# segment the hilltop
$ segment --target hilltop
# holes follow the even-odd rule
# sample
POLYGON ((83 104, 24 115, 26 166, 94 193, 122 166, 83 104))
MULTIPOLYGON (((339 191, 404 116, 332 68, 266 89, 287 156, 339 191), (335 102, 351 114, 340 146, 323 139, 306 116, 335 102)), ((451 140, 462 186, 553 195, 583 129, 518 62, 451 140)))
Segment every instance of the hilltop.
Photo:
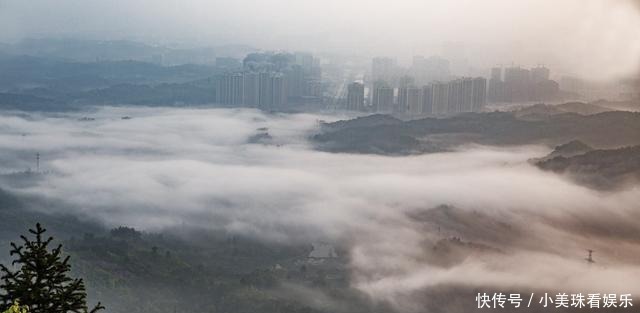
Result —
POLYGON ((640 144, 640 113, 620 111, 611 111, 591 115, 582 115, 574 113, 567 113, 552 115, 545 119, 531 120, 518 118, 517 114, 509 112, 469 113, 447 118, 430 118, 408 121, 401 121, 390 118, 382 118, 378 115, 327 124, 312 139, 319 149, 332 152, 339 152, 373 154, 402 155, 446 151, 467 143, 503 146, 532 144, 559 145, 576 139, 587 145, 599 149, 609 149, 640 144))
POLYGON ((572 156, 558 156, 537 162, 539 168, 557 173, 566 175, 577 182, 592 188, 610 190, 624 187, 630 183, 636 183, 640 182, 640 146, 634 146, 617 149, 605 150, 595 150, 572 156))

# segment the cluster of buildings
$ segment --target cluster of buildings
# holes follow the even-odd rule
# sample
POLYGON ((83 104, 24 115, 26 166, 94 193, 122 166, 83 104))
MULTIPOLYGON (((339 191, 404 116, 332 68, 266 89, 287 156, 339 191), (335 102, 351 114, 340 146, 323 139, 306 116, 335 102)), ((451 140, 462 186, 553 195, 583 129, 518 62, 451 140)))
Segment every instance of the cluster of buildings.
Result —
POLYGON ((461 113, 482 111, 487 104, 487 80, 481 77, 473 78, 460 78, 454 79, 450 73, 448 61, 439 57, 429 57, 415 56, 413 60, 411 67, 403 71, 392 58, 373 58, 369 84, 355 82, 348 85, 345 107, 347 110, 358 111, 401 114, 415 116, 431 115, 436 116, 441 116, 461 113))
POLYGON ((347 110, 402 114, 416 116, 427 115, 442 116, 468 112, 481 112, 486 105, 487 82, 485 78, 463 78, 452 80, 448 82, 436 82, 420 87, 409 84, 404 84, 397 88, 393 87, 388 84, 381 82, 374 83, 370 93, 370 101, 365 101, 365 85, 360 82, 351 83, 348 87, 346 106, 347 110))
POLYGON ((278 72, 239 72, 237 73, 227 73, 217 77, 216 84, 216 99, 219 104, 231 106, 240 106, 255 107, 267 109, 287 104, 288 96, 287 84, 283 74, 278 72))
POLYGON ((528 69, 519 67, 493 68, 488 80, 483 77, 475 77, 476 73, 456 71, 457 75, 452 74, 451 63, 446 59, 435 56, 427 57, 415 56, 408 67, 400 67, 393 58, 379 57, 372 60, 370 73, 360 77, 362 67, 357 67, 350 72, 343 72, 350 69, 348 64, 339 66, 341 71, 331 72, 330 65, 323 82, 319 59, 308 53, 250 53, 241 62, 230 58, 217 58, 216 64, 227 71, 214 79, 217 104, 238 107, 252 107, 270 110, 289 107, 296 104, 328 105, 353 111, 398 114, 412 116, 444 116, 462 113, 483 111, 488 103, 520 103, 557 100, 566 95, 560 91, 560 84, 550 79, 550 70, 543 66, 528 69), (357 81, 345 86, 345 79, 357 81))
POLYGON ((503 70, 502 68, 493 68, 491 71, 491 77, 489 81, 488 97, 488 101, 492 103, 521 103, 537 101, 552 101, 557 99, 560 95, 560 87, 558 83, 550 79, 550 70, 542 65, 531 69, 527 69, 519 67, 510 67, 503 70))
POLYGON ((321 101, 323 90, 323 86, 321 82, 321 72, 318 59, 307 53, 286 54, 254 53, 249 55, 243 60, 242 69, 237 71, 230 71, 220 75, 215 78, 216 99, 219 104, 238 107, 242 106, 269 109, 281 108, 293 103, 305 103, 321 101))
POLYGON ((459 78, 452 74, 448 60, 435 56, 429 57, 415 56, 409 68, 403 68, 397 65, 394 59, 381 57, 372 59, 371 74, 366 84, 354 83, 349 86, 346 107, 349 110, 417 115, 448 115, 460 113, 482 111, 487 103, 519 103, 552 101, 558 100, 563 96, 558 83, 550 79, 550 70, 542 65, 529 69, 520 67, 492 68, 489 80, 481 77, 469 78, 459 78), (368 97, 361 96, 363 89, 368 92, 368 97))

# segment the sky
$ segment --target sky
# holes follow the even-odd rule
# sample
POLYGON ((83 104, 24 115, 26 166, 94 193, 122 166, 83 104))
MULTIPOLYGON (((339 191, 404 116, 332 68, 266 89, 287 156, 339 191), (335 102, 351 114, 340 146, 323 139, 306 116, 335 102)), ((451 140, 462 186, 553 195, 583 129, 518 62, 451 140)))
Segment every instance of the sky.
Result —
POLYGON ((402 313, 424 312, 426 298, 422 292, 451 284, 493 290, 632 293, 640 293, 637 281, 640 276, 640 227, 637 222, 640 197, 637 186, 613 192, 599 192, 577 185, 563 177, 536 169, 526 160, 547 155, 549 147, 521 146, 506 148, 467 146, 451 152, 399 157, 326 153, 314 150, 307 137, 317 131, 318 121, 340 118, 309 114, 273 114, 247 109, 104 108, 88 113, 0 115, 0 148, 3 152, 0 172, 7 173, 34 167, 36 150, 41 156, 41 169, 50 173, 28 184, 3 186, 4 190, 44 200, 46 213, 59 212, 98 221, 112 227, 124 225, 148 231, 185 227, 213 229, 280 243, 328 242, 343 245, 349 255, 352 286, 378 300, 390 301, 402 313), (431 248, 448 237, 460 237, 466 244, 443 259, 431 248), (251 143, 250 137, 263 131, 266 127, 272 139, 262 143, 251 143), (588 248, 596 251, 597 265, 589 267, 584 260, 588 248), (96 120, 80 121, 88 114, 96 120))
POLYGON ((635 0, 410 0, 385 1, 381 0, 241 0, 232 1, 212 0, 114 0, 110 1, 56 0, 0 0, 0 41, 12 41, 35 36, 59 36, 104 39, 134 39, 152 43, 178 43, 184 45, 211 45, 244 44, 262 49, 344 53, 367 56, 386 55, 408 61, 412 55, 444 54, 467 59, 477 67, 486 68, 499 64, 517 64, 525 66, 544 64, 553 68, 556 73, 573 74, 594 79, 607 79, 635 72, 639 68, 640 52, 640 17, 635 0), (442 48, 445 43, 454 43, 457 48, 453 54, 442 48))

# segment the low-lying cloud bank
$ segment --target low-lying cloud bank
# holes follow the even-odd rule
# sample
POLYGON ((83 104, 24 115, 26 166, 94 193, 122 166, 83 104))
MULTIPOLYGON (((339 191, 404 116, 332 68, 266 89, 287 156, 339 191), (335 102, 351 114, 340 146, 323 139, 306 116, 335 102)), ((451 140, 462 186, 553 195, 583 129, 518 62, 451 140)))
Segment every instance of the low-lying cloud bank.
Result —
POLYGON ((4 173, 35 166, 35 153, 41 153, 41 170, 51 171, 36 183, 13 191, 55 199, 68 204, 67 212, 98 219, 110 226, 125 225, 151 230, 184 225, 221 229, 281 242, 335 241, 347 246, 353 270, 352 284, 377 300, 391 301, 400 311, 420 312, 430 300, 420 293, 446 286, 502 290, 622 293, 639 293, 640 268, 635 262, 640 254, 640 189, 633 187, 617 193, 601 193, 575 185, 564 178, 538 170, 527 163, 528 158, 544 156, 550 149, 534 146, 499 148, 473 146, 454 152, 405 157, 335 154, 315 151, 305 138, 315 130, 320 119, 336 119, 330 116, 265 114, 254 110, 196 109, 105 108, 89 114, 94 120, 80 120, 85 115, 43 116, 0 115, 0 143, 4 173), (588 266, 584 260, 587 248, 596 250, 596 265, 588 266))

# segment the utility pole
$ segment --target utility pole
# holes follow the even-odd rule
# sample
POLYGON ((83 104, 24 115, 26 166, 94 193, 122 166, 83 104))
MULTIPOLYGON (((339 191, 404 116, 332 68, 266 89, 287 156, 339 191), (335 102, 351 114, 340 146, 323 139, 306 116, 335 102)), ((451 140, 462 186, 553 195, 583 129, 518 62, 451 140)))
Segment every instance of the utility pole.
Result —
POLYGON ((588 251, 587 249, 588 255, 586 259, 586 261, 590 264, 592 264, 596 262, 593 259, 593 253, 594 251, 590 249, 588 251))
POLYGON ((36 156, 36 172, 39 172, 40 158, 40 153, 37 153, 36 156))

